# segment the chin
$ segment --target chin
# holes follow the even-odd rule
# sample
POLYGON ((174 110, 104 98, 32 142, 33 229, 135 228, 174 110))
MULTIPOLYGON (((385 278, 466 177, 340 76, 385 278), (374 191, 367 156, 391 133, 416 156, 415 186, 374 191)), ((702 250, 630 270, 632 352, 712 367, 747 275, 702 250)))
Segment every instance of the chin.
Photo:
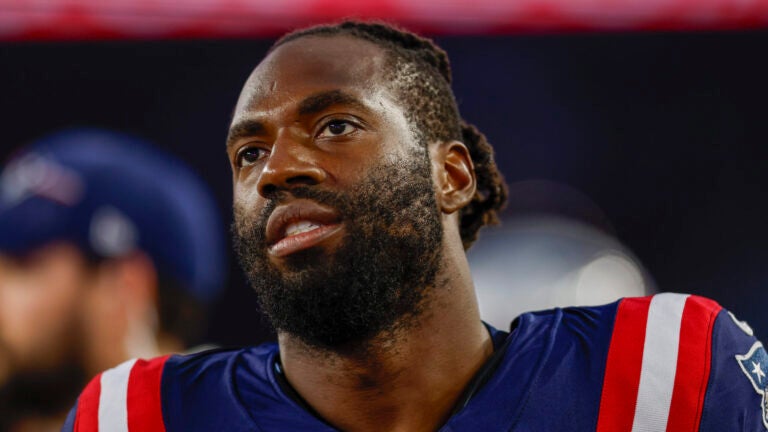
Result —
POLYGON ((332 254, 324 248, 319 246, 315 246, 310 248, 298 251, 286 256, 280 257, 271 257, 272 264, 280 271, 284 273, 287 272, 293 273, 311 270, 320 266, 326 267, 333 259, 332 254))

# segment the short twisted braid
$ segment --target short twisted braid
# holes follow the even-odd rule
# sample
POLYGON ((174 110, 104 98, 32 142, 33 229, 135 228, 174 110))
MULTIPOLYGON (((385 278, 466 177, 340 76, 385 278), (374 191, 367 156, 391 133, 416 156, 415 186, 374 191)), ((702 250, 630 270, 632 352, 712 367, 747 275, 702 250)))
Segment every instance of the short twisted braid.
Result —
POLYGON ((345 21, 334 25, 322 25, 298 30, 286 35, 275 43, 270 51, 288 42, 307 36, 327 36, 346 35, 369 41, 383 48, 389 54, 386 73, 387 82, 391 83, 403 106, 408 107, 406 115, 418 138, 426 142, 458 140, 466 145, 471 155, 477 180, 477 191, 471 202, 460 211, 460 233, 465 251, 477 240, 478 230, 485 225, 499 223, 498 214, 506 202, 507 190, 504 180, 495 163, 493 149, 484 136, 475 127, 461 119, 450 84, 452 79, 450 64, 447 54, 432 41, 388 24, 368 22, 345 21))

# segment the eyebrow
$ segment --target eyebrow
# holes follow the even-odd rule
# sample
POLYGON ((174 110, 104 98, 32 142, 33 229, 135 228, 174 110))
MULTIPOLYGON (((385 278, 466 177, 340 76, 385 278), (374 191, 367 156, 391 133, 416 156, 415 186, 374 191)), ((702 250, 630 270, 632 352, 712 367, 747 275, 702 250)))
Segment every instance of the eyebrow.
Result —
POLYGON ((318 113, 334 105, 349 105, 365 111, 370 111, 363 103, 353 96, 340 90, 331 90, 311 95, 299 103, 298 114, 304 116, 318 113))
MULTIPOLYGON (((370 112, 370 109, 356 97, 340 90, 329 90, 309 96, 300 102, 298 106, 298 116, 305 116, 319 113, 335 105, 345 105, 350 106, 365 112, 370 112)), ((260 121, 249 119, 244 119, 233 125, 229 130, 226 142, 227 148, 233 146, 235 142, 241 138, 262 134, 266 129, 264 124, 260 121)))
POLYGON ((227 137, 226 144, 227 148, 233 146, 235 142, 241 138, 251 136, 262 134, 265 130, 264 124, 259 121, 248 119, 238 122, 230 128, 227 137))

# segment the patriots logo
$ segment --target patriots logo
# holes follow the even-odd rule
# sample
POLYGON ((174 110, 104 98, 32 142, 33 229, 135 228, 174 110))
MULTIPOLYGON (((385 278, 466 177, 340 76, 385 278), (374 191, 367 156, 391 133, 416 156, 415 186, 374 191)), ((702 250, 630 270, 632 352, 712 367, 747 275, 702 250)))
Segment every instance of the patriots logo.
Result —
POLYGON ((767 430, 768 428, 768 355, 761 342, 755 342, 747 353, 743 355, 735 355, 741 369, 747 377, 756 392, 762 396, 761 400, 762 420, 767 430))
POLYGON ((768 387, 766 387, 766 388, 763 395, 761 407, 762 407, 762 420, 767 430, 768 428, 768 387))

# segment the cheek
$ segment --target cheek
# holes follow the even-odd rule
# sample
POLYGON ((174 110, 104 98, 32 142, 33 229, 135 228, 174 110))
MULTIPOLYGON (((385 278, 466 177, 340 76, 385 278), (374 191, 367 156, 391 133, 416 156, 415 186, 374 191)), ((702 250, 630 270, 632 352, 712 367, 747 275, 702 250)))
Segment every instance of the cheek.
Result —
POLYGON ((259 175, 254 169, 251 173, 245 174, 245 173, 240 176, 233 179, 233 203, 236 208, 250 208, 259 204, 263 201, 263 197, 258 193, 258 185, 259 175))
POLYGON ((236 225, 253 220, 258 217, 260 211, 264 204, 263 198, 258 194, 249 189, 236 190, 233 197, 233 203, 234 221, 236 225))
POLYGON ((31 269, 20 274, 4 277, 0 287, 0 336, 5 344, 22 363, 46 363, 56 358, 64 341, 69 340, 67 336, 78 309, 80 281, 72 272, 60 272, 49 269, 31 269))

